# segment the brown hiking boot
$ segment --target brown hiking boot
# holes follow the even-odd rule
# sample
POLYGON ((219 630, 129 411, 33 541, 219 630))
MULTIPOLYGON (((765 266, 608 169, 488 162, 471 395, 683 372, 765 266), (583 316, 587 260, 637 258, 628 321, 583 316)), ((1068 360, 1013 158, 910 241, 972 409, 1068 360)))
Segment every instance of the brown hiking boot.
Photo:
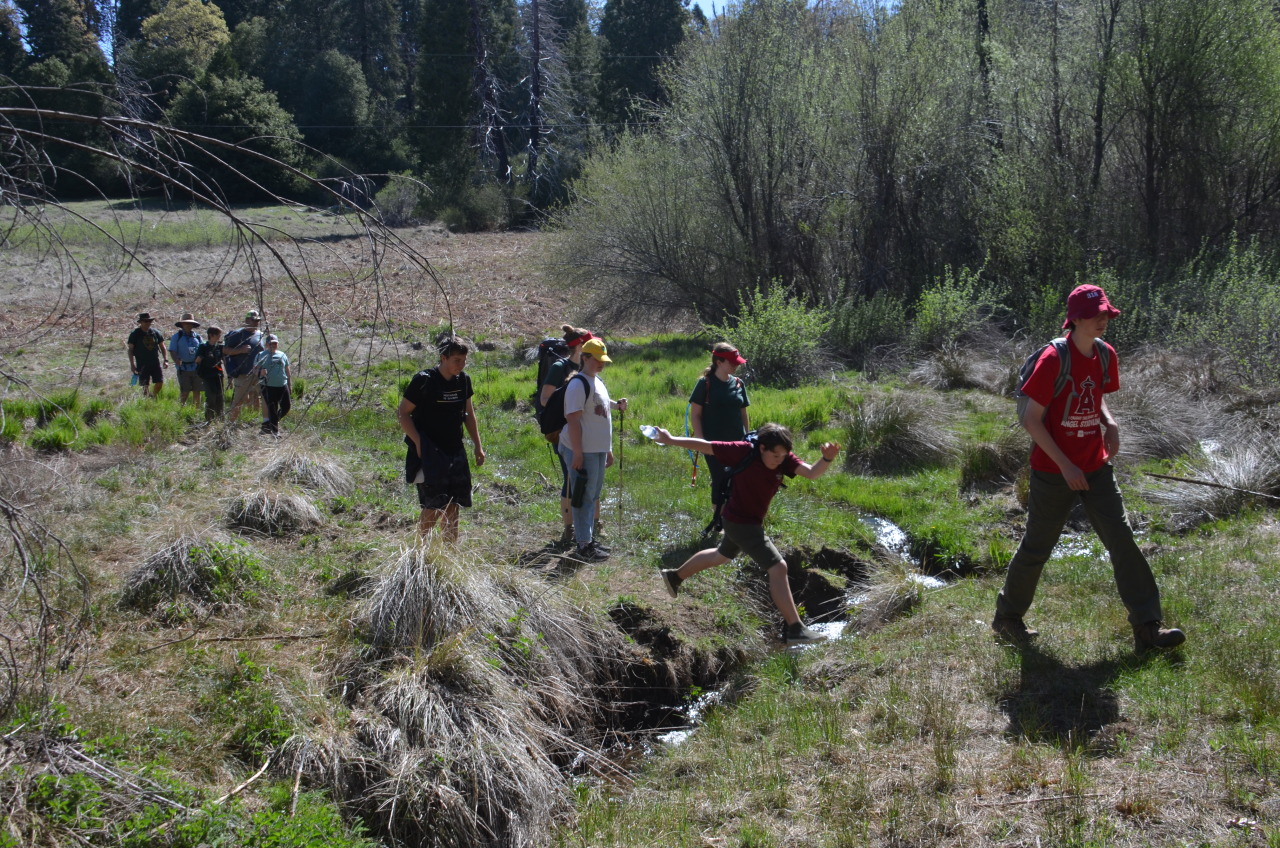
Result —
POLYGON ((1186 638, 1184 632, 1176 628, 1164 628, 1160 620, 1153 620, 1138 626, 1134 627, 1135 650, 1140 654, 1153 649, 1169 649, 1174 648, 1184 643, 1186 638))
POLYGON ((993 619, 991 626, 993 631, 998 638, 1011 642, 1022 644, 1029 642, 1039 635, 1037 631, 1028 627, 1021 618, 998 616, 993 619))

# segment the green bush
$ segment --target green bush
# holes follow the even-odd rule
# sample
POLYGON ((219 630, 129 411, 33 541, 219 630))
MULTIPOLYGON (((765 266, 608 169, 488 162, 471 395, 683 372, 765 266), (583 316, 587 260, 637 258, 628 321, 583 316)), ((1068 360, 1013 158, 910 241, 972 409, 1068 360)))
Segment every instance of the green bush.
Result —
POLYGON ((914 345, 921 349, 936 350, 982 332, 992 316, 1000 307, 1000 298, 995 288, 982 282, 980 270, 947 268, 934 284, 922 291, 916 302, 911 337, 914 345))
POLYGON ((834 307, 828 337, 835 352, 845 357, 861 367, 876 348, 900 342, 906 337, 909 326, 905 302, 889 292, 880 292, 870 297, 847 296, 834 307))
POLYGON ((765 293, 758 286, 750 292, 749 299, 739 292, 739 314, 720 325, 707 325, 706 330, 718 338, 732 339, 748 360, 750 372, 761 383, 771 385, 795 384, 817 373, 822 365, 819 355, 820 343, 831 322, 823 310, 811 309, 800 300, 791 296, 782 283, 777 280, 765 293))
POLYGON ((426 186, 406 176, 393 177, 375 196, 376 211, 382 223, 390 227, 402 227, 421 223, 422 211, 426 197, 426 186))

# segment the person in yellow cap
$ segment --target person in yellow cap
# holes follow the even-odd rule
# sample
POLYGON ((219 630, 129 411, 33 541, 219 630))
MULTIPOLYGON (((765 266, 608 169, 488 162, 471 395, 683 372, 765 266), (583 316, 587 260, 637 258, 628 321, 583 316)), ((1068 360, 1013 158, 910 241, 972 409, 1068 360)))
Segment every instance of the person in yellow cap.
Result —
POLYGON ((610 551, 594 539, 595 504, 602 490, 605 469, 613 464, 611 411, 615 409, 625 411, 627 407, 626 397, 613 402, 601 375, 603 369, 612 362, 603 339, 591 338, 581 345, 581 371, 571 379, 565 390, 564 399, 565 424, 561 431, 559 450, 570 470, 571 485, 571 507, 577 558, 585 562, 597 562, 607 558, 610 551))

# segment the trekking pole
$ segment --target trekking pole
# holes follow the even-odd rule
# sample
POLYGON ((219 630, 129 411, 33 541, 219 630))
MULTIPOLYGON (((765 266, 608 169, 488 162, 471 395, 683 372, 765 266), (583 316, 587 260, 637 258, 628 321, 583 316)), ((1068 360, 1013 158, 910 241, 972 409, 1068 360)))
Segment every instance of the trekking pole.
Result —
POLYGON ((624 494, 623 451, 623 446, 625 442, 625 407, 619 410, 620 416, 620 421, 618 443, 618 461, 619 483, 618 508, 618 528, 619 534, 621 537, 623 525, 623 506, 622 502, 624 494))
POLYGON ((1215 482, 1158 473, 1146 472, 1147 476, 1179 482, 1192 484, 1228 490, 1266 499, 1280 501, 1280 496, 1273 495, 1215 482))

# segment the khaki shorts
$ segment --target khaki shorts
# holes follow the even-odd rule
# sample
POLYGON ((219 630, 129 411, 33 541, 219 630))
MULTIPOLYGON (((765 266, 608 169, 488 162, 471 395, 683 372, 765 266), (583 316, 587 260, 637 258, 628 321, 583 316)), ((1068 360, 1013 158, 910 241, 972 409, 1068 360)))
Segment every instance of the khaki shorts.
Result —
POLYGON ((259 395, 258 378, 251 373, 232 378, 234 387, 232 410, 238 407, 243 403, 248 403, 252 394, 252 403, 256 406, 259 395))
POLYGON ((729 560, 744 552, 762 569, 766 571, 774 565, 784 561, 784 559, 774 544, 765 534, 762 525, 752 524, 741 524, 725 521, 723 537, 717 551, 729 560))
POLYGON ((183 393, 194 392, 202 392, 204 388, 203 378, 199 377, 196 371, 184 371, 180 370, 176 372, 176 377, 180 391, 183 393))

